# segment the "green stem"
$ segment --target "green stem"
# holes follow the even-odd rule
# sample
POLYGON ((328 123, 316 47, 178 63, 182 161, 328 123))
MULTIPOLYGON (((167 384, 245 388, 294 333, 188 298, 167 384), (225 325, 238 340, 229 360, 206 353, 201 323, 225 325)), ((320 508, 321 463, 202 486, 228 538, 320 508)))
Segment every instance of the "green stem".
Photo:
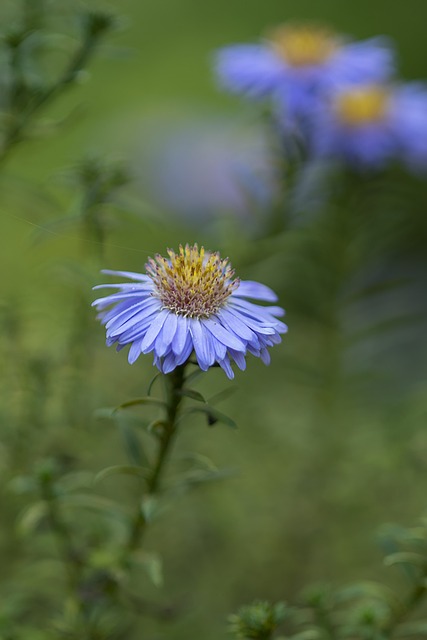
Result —
POLYGON ((46 104, 59 94, 69 85, 75 82, 78 74, 88 63, 98 42, 99 34, 94 33, 88 28, 81 46, 69 63, 63 74, 54 84, 34 96, 34 98, 14 121, 5 135, 0 152, 0 164, 6 160, 15 145, 21 142, 23 133, 34 115, 46 104))
MULTIPOLYGON (((147 481, 147 492, 148 496, 152 496, 158 493, 160 484, 167 459, 177 431, 177 420, 182 397, 179 392, 181 391, 184 383, 184 378, 185 364, 177 368, 171 373, 165 376, 167 388, 167 395, 166 418, 163 425, 163 429, 159 437, 159 445, 156 458, 152 469, 147 481)), ((131 552, 136 549, 139 545, 145 532, 148 522, 146 517, 139 506, 136 514, 132 522, 128 540, 125 547, 126 552, 131 552)))

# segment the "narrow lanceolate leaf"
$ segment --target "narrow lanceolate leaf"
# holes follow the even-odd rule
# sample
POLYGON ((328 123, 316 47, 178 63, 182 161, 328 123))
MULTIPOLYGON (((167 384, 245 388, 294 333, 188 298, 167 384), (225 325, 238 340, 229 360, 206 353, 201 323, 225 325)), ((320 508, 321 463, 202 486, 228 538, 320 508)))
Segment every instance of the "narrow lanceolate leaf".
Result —
POLYGON ((85 508, 96 511, 103 512, 106 516, 119 517, 121 519, 126 516, 125 510, 117 503, 104 497, 91 494, 77 493, 75 494, 66 494, 60 497, 60 501, 64 506, 76 508, 85 508))
POLYGON ((223 401, 227 399, 231 396, 237 391, 238 387, 236 386, 231 386, 218 393, 211 397, 208 401, 210 405, 216 404, 223 401))
POLYGON ((206 400, 203 396, 202 394, 195 390, 186 388, 184 388, 177 392, 177 393, 182 396, 187 397, 196 401, 201 402, 206 404, 206 400))
POLYGON ((166 422, 162 420, 154 420, 147 425, 146 429, 148 433, 155 435, 159 435, 164 429, 166 425, 166 422))
POLYGON ((205 372, 199 369, 197 369, 194 371, 185 378, 185 381, 187 385, 193 382, 202 376, 205 372))
POLYGON ((420 554, 412 552, 397 552, 387 556, 384 560, 384 564, 387 566, 391 566, 397 564, 406 564, 418 567, 424 567, 426 563, 425 557, 420 554))
POLYGON ((127 475, 134 476, 146 479, 149 475, 150 471, 146 468, 134 465, 116 465, 105 468, 98 473, 95 478, 95 483, 99 482, 111 476, 118 475, 127 475))
POLYGON ((133 428, 124 420, 118 420, 118 426, 123 439, 127 454, 132 463, 138 467, 142 467, 148 463, 147 459, 140 442, 133 428))
POLYGON ((134 558, 146 571, 153 584, 157 587, 161 587, 163 583, 163 579, 162 562, 161 557, 157 553, 153 552, 144 551, 140 551, 134 554, 134 558))
POLYGON ((33 504, 26 509, 18 519, 18 531, 23 534, 28 534, 33 532, 48 514, 48 509, 47 505, 44 501, 40 501, 33 504))
POLYGON ((144 397, 128 401, 118 406, 115 410, 117 411, 121 409, 128 408, 133 406, 144 405, 152 405, 164 407, 167 406, 165 402, 159 399, 150 397, 149 396, 144 397))
POLYGON ((178 489, 182 487, 194 487, 209 483, 211 483, 231 477, 235 475, 235 471, 228 469, 222 469, 220 470, 210 471, 198 470, 194 470, 187 473, 182 477, 181 482, 177 486, 178 489))
POLYGON ((147 396, 151 396, 151 392, 154 384, 158 378, 162 375, 161 372, 158 372, 152 379, 148 387, 147 392, 147 396))
POLYGON ((198 407, 192 407, 188 409, 185 413, 187 414, 200 412, 205 414, 207 418, 209 426, 212 426, 218 422, 220 422, 230 427, 230 428, 237 429, 237 424, 230 417, 217 410, 216 408, 209 405, 198 407))

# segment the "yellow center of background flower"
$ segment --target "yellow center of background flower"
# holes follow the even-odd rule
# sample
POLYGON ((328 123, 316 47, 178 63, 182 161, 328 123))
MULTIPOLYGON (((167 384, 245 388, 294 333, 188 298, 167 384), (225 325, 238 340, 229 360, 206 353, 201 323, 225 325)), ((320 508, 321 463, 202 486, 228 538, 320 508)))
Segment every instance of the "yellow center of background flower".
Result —
POLYGON ((164 307, 173 311, 177 314, 188 317, 205 318, 217 312, 231 294, 239 285, 239 279, 232 280, 234 272, 226 259, 222 260, 218 253, 205 252, 203 247, 199 250, 197 244, 191 246, 187 244, 185 248, 180 245, 178 254, 168 248, 168 259, 156 254, 155 259, 150 258, 146 266, 147 273, 152 279, 155 285, 154 296, 160 299, 164 307))
POLYGON ((337 38, 331 31, 326 28, 317 26, 293 26, 283 25, 272 31, 268 39, 275 52, 289 64, 294 67, 301 67, 315 65, 323 62, 332 56, 339 46, 339 42, 337 38))
POLYGON ((335 107, 335 111, 340 121, 346 125, 351 126, 357 126, 374 123, 383 120, 387 112, 389 100, 389 95, 388 90, 382 87, 371 86, 361 88, 353 89, 342 94, 336 99, 335 107))

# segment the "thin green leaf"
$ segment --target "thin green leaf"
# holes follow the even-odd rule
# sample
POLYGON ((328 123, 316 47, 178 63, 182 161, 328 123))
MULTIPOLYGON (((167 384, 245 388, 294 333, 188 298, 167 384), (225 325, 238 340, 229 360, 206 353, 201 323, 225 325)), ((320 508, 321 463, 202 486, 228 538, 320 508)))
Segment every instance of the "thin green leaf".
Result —
POLYGON ((118 475, 129 475, 138 477, 146 479, 149 475, 149 470, 143 467, 134 465, 115 465, 102 469, 95 477, 94 482, 97 483, 111 476, 118 475))
POLYGON ((146 396, 148 397, 144 397, 128 401, 118 406, 115 410, 116 411, 130 407, 140 405, 152 405, 164 407, 166 406, 166 402, 159 399, 146 396))
POLYGON ((19 532, 25 535, 33 532, 44 518, 46 518, 48 514, 48 509, 47 505, 44 501, 40 501, 33 504, 25 510, 19 518, 17 526, 19 532))
POLYGON ((63 505, 75 508, 85 508, 105 513, 108 516, 118 516, 122 519, 126 514, 124 509, 118 504, 112 500, 101 496, 90 494, 79 493, 77 494, 66 494, 60 497, 60 500, 63 505))
POLYGON ((139 439, 131 426, 126 419, 120 418, 118 416, 118 425, 129 459, 137 466, 142 467, 149 463, 144 452, 139 439))
POLYGON ((185 411, 182 415, 183 416, 190 413, 195 413, 200 412, 205 414, 207 418, 209 426, 212 426, 218 422, 221 422, 233 429, 237 429, 237 423, 228 416, 219 411, 214 407, 208 405, 201 407, 192 407, 185 411))
POLYGON ((206 404, 206 400, 201 393, 192 389, 186 388, 184 388, 176 392, 180 395, 194 400, 206 404))
POLYGON ((238 386, 230 386, 218 393, 213 396, 208 400, 209 404, 213 405, 219 402, 221 402, 225 400, 231 396, 238 390, 238 386))
POLYGON ((161 372, 158 372, 152 379, 149 384, 147 391, 147 396, 151 396, 151 392, 154 384, 158 378, 162 375, 161 372))
POLYGON ((384 564, 387 566, 392 566, 396 564, 406 564, 417 567, 425 567, 426 563, 426 558, 420 554, 412 552, 396 552, 384 558, 384 564))
POLYGON ((147 432, 154 435, 158 435, 158 430, 160 427, 163 428, 166 426, 166 422, 163 420, 161 420, 157 419, 159 420, 154 420, 148 424, 146 428, 147 432))
POLYGON ((134 555, 134 559, 141 565, 143 566, 152 582, 156 587, 161 587, 163 584, 163 579, 162 562, 161 558, 158 553, 144 551, 134 555))
POLYGON ((198 368, 190 374, 185 378, 185 381, 186 385, 189 385, 203 375, 204 372, 200 369, 198 368))
POLYGON ((151 522, 154 518, 155 514, 157 513, 158 507, 158 501, 153 495, 148 495, 143 498, 140 505, 141 511, 144 517, 147 522, 151 522))
POLYGON ((180 483, 176 485, 176 488, 187 488, 199 486, 228 478, 234 476, 236 472, 230 469, 225 469, 213 471, 207 471, 199 469, 200 470, 192 470, 184 475, 180 483))

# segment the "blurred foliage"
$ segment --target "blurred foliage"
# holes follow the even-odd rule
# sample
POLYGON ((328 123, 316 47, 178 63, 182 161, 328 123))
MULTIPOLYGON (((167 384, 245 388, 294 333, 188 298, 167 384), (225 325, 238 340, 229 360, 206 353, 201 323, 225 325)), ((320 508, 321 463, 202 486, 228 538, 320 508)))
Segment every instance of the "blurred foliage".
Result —
POLYGON ((383 546, 394 551, 384 557, 384 565, 398 567, 405 579, 406 592, 395 593, 393 589, 382 584, 371 581, 350 584, 335 590, 329 585, 321 584, 305 589, 294 606, 281 603, 273 605, 267 602, 259 602, 243 607, 234 615, 230 617, 231 630, 237 638, 257 638, 262 639, 279 638, 276 634, 277 629, 284 630, 285 635, 280 635, 281 639, 288 638, 295 640, 327 640, 342 638, 373 640, 384 640, 390 638, 422 638, 427 635, 426 610, 422 611, 423 618, 419 619, 419 609, 427 590, 427 530, 425 517, 418 526, 406 529, 398 525, 384 527, 381 535, 383 546))
MULTIPOLYGON (((139 157, 151 154, 150 122, 153 115, 175 127, 187 110, 202 119, 216 109, 224 119, 259 126, 264 115, 217 91, 210 64, 213 50, 227 42, 253 41, 264 28, 289 17, 320 19, 363 38, 384 32, 397 40, 407 78, 425 74, 424 7, 364 0, 351 9, 335 0, 268 2, 169 3, 125 1, 108 5, 64 0, 5 0, 1 4, 0 84, 0 211, 3 235, 0 358, 5 363, 0 396, 1 558, 0 636, 6 640, 49 640, 55 638, 223 638, 229 611, 262 597, 233 616, 231 626, 236 637, 353 638, 425 637, 421 599, 425 590, 426 546, 425 522, 414 529, 387 529, 380 538, 390 564, 397 564, 405 578, 393 577, 379 566, 371 544, 372 532, 384 521, 412 522, 424 509, 427 456, 426 417, 426 181, 394 167, 375 175, 354 176, 337 167, 309 167, 297 187, 286 183, 276 210, 263 229, 225 214, 215 229, 189 220, 158 210, 141 187, 139 157), (189 240, 228 255, 241 278, 261 280, 279 292, 291 331, 266 370, 255 358, 237 379, 238 393, 229 394, 224 375, 215 369, 190 381, 182 406, 187 412, 161 495, 145 499, 139 512, 150 522, 143 545, 124 558, 119 554, 147 481, 146 467, 155 458, 163 406, 151 401, 132 405, 132 398, 162 400, 160 380, 154 380, 149 357, 130 368, 124 355, 106 349, 90 303, 100 267, 141 271, 148 256, 189 240), (317 587, 294 596, 318 580, 351 587, 317 587), (282 598, 293 605, 269 605, 282 598)), ((275 171, 284 172, 276 147, 275 171)))

